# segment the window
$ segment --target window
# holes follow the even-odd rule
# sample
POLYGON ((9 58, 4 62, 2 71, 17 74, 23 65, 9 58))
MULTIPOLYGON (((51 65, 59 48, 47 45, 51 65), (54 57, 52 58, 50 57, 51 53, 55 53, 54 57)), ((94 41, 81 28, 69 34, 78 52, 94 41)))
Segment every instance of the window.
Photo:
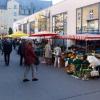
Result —
POLYGON ((67 33, 67 12, 63 12, 65 13, 56 14, 58 15, 53 16, 53 28, 52 28, 54 32, 60 33, 60 35, 64 35, 62 34, 67 33))
POLYGON ((18 20, 16 19, 13 20, 14 22, 18 20))
POLYGON ((82 19, 81 18, 81 13, 78 12, 78 20, 82 19))
POLYGON ((24 13, 24 9, 21 9, 20 11, 22 15, 26 14, 24 13))
POLYGON ((99 27, 98 23, 99 25, 98 21, 99 23, 98 13, 99 11, 98 10, 99 4, 92 4, 94 5, 85 6, 87 7, 78 8, 76 11, 76 21, 77 25, 76 23, 77 27, 76 25, 76 32, 79 34, 88 33, 92 34, 91 33, 95 34, 99 32, 99 27))
POLYGON ((18 13, 14 12, 14 16, 17 16, 17 14, 18 13))
POLYGON ((14 9, 17 9, 17 5, 14 5, 14 9))
POLYGON ((18 28, 19 31, 21 31, 21 25, 19 25, 18 28))
POLYGON ((77 12, 77 19, 76 23, 77 21, 77 26, 76 27, 77 33, 81 33, 81 28, 82 30, 81 26, 82 22, 81 24, 82 15, 81 12, 82 14, 82 9, 80 8, 81 9, 77 9, 76 14, 77 12))
POLYGON ((33 33, 35 32, 35 22, 34 21, 30 23, 30 32, 33 33))
POLYGON ((92 19, 93 19, 94 12, 93 9, 90 9, 89 14, 89 18, 92 19))
POLYGON ((25 15, 29 15, 29 10, 27 8, 25 11, 25 15))
POLYGON ((23 32, 26 33, 27 33, 27 23, 23 24, 23 32))

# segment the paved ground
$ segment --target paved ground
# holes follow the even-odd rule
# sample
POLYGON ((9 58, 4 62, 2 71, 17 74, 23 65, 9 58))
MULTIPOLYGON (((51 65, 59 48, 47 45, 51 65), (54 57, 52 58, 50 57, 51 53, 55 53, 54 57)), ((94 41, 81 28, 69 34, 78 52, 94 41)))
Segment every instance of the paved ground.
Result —
MULTIPOLYGON (((19 62, 18 55, 16 55, 16 52, 13 52, 11 56, 11 62, 9 67, 5 66, 4 63, 2 55, 0 58, 0 100, 99 100, 100 98, 100 79, 96 80, 84 81, 76 79, 65 73, 64 73, 63 69, 52 68, 54 67, 52 66, 47 66, 43 64, 40 65, 38 69, 37 77, 39 78, 39 81, 35 82, 29 81, 31 82, 24 83, 22 82, 23 76, 23 67, 21 67, 19 66, 19 62)), ((31 81, 31 75, 30 73, 29 78, 31 81)))

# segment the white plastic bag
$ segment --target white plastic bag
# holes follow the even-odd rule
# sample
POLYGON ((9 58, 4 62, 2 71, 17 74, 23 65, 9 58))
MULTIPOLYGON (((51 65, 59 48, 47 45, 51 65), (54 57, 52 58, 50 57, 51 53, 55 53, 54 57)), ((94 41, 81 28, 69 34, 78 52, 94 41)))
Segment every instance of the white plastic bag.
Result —
POLYGON ((95 70, 92 70, 94 71, 91 71, 90 75, 91 73, 91 77, 99 76, 99 72, 95 70))

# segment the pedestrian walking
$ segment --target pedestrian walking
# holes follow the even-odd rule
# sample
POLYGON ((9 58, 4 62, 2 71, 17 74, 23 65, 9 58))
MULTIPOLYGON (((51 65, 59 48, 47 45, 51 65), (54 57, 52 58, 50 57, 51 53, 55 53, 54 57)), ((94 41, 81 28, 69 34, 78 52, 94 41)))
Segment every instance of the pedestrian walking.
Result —
POLYGON ((54 49, 55 60, 54 63, 54 67, 58 66, 59 69, 60 66, 60 59, 61 53, 61 49, 59 45, 57 45, 54 49))
POLYGON ((8 67, 10 60, 10 56, 12 49, 12 43, 9 39, 5 38, 2 43, 2 51, 4 55, 5 66, 6 64, 8 67))
POLYGON ((25 40, 22 40, 19 45, 18 50, 18 54, 20 57, 20 66, 22 66, 24 61, 24 57, 25 45, 25 40))
POLYGON ((2 52, 2 40, 0 38, 0 52, 2 52))
POLYGON ((52 54, 52 52, 50 42, 48 42, 45 46, 45 50, 44 48, 45 54, 45 58, 46 64, 51 64, 52 54))
POLYGON ((12 44, 15 51, 16 48, 16 42, 15 38, 12 42, 12 44))
POLYGON ((27 42, 25 45, 25 53, 24 57, 25 67, 24 77, 23 82, 26 82, 30 80, 27 78, 27 75, 29 72, 31 68, 32 74, 32 81, 36 81, 39 79, 35 78, 35 75, 36 69, 34 64, 36 56, 34 51, 33 50, 32 46, 32 42, 27 42))

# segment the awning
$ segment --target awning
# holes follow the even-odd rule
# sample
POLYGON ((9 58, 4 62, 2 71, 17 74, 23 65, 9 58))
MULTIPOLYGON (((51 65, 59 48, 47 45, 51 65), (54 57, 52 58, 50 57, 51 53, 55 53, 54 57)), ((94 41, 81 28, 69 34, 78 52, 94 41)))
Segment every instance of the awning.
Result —
POLYGON ((29 36, 29 35, 20 31, 16 32, 10 35, 14 38, 19 38, 23 36, 29 36))
POLYGON ((12 35, 4 35, 6 36, 2 36, 8 38, 12 38, 12 35))
POLYGON ((58 36, 54 37, 60 39, 64 39, 77 40, 82 40, 91 41, 96 40, 100 40, 100 34, 78 34, 74 35, 68 35, 58 36))
POLYGON ((53 36, 57 36, 59 34, 55 33, 46 31, 40 31, 42 32, 38 32, 30 35, 33 37, 44 37, 53 36))

